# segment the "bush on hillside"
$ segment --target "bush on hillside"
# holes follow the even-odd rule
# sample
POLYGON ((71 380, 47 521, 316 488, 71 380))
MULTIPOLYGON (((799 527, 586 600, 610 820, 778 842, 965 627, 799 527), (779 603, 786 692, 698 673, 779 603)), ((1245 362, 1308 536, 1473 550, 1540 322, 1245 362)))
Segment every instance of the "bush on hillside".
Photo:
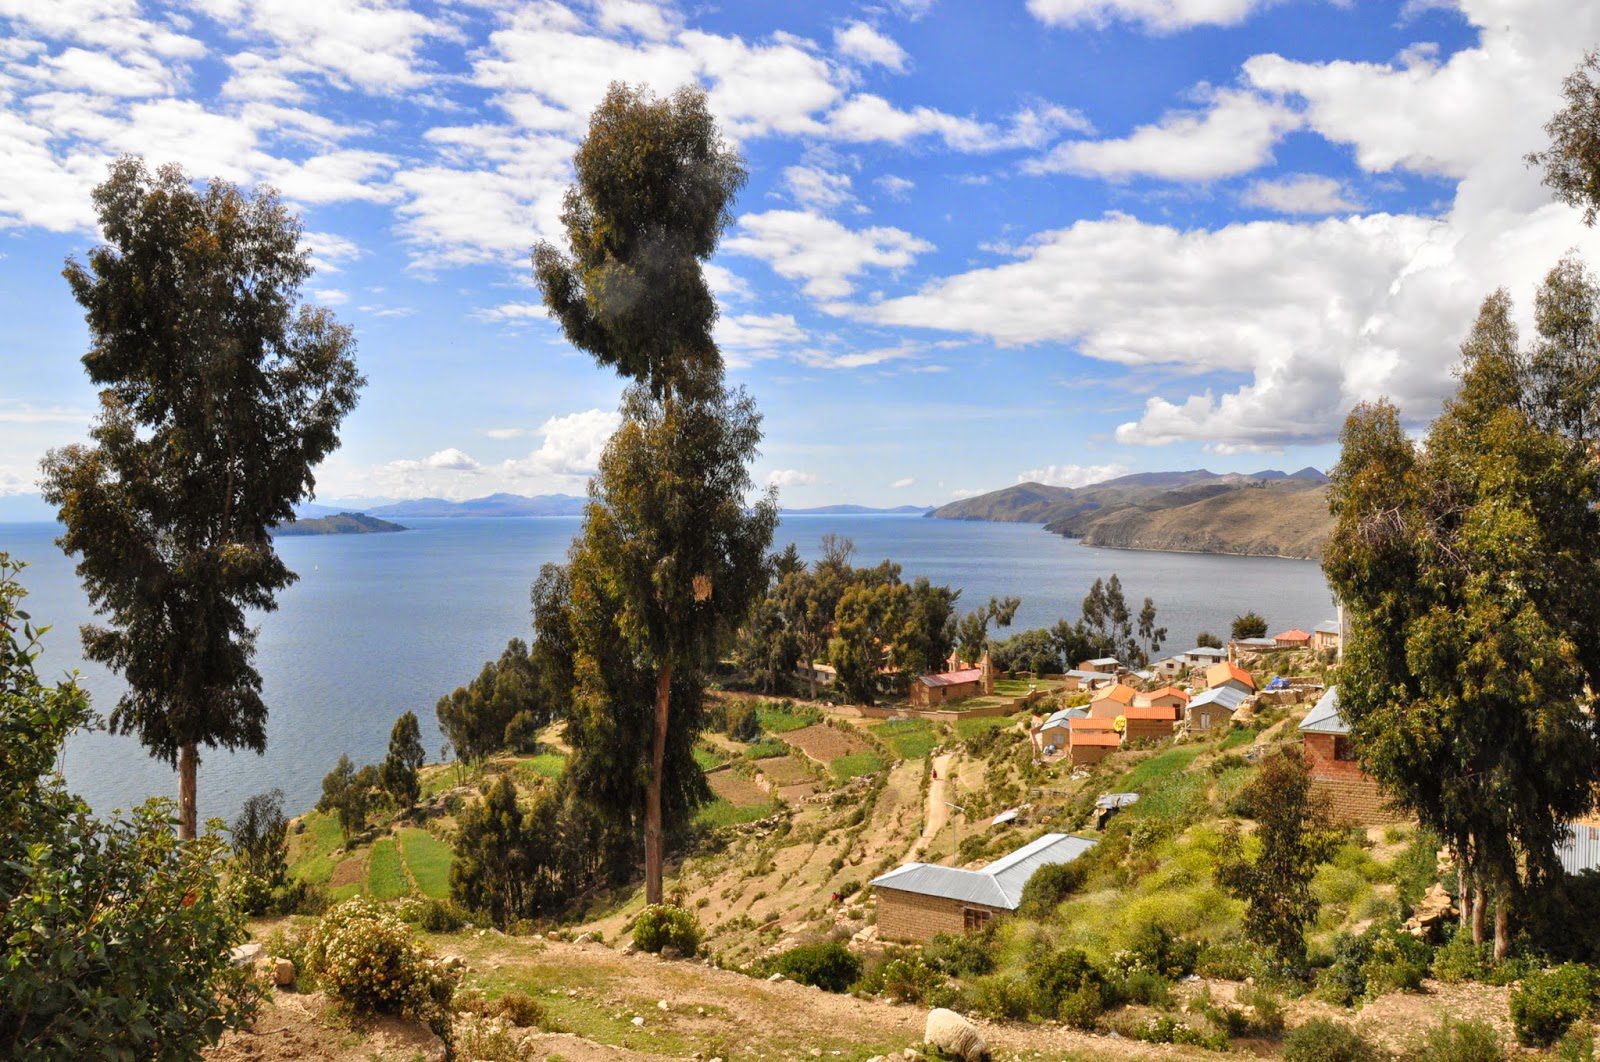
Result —
POLYGON ((949 985, 947 977, 918 954, 898 951, 886 954, 885 959, 863 978, 861 987, 870 992, 883 995, 896 1002, 930 1006, 942 1006, 953 1000, 955 994, 949 985))
POLYGON ((640 950, 656 954, 668 947, 673 948, 684 957, 694 957, 698 949, 701 937, 701 926, 693 912, 668 904, 656 904, 646 907, 636 920, 633 931, 633 941, 640 950))
POLYGON ((448 1027, 447 1010, 460 975, 452 965, 439 961, 394 913, 359 896, 334 907, 321 919, 306 939, 301 961, 315 982, 328 996, 355 1013, 389 1013, 424 1022, 442 1035, 448 1027))
POLYGON ((1560 1039, 1574 1023, 1589 1016, 1594 1010, 1597 991, 1600 987, 1600 974, 1585 965, 1566 963, 1552 969, 1529 974, 1510 994, 1510 1013, 1518 1042, 1528 1047, 1546 1047, 1560 1039))
POLYGON ((418 916, 418 926, 427 933, 452 933, 461 929, 467 922, 466 912, 452 901, 429 898, 421 905, 418 916))
POLYGON ((1473 944, 1471 933, 1458 930, 1440 947, 1435 951, 1432 967, 1433 976, 1441 982, 1454 983, 1469 981, 1485 982, 1489 980, 1494 967, 1492 943, 1473 944))
POLYGON ((1284 1062, 1375 1062, 1379 1057, 1378 1051, 1358 1034, 1347 1026, 1331 1020, 1318 1018, 1312 1020, 1290 1032, 1285 1038, 1282 1055, 1284 1062))
POLYGON ((1041 951, 1028 963, 1027 972, 1039 1012, 1045 1016, 1058 1017, 1079 1028, 1092 1028, 1099 1015, 1118 1001, 1116 992, 1103 975, 1080 949, 1064 948, 1057 951, 1041 951))
POLYGON ((1041 919, 1049 917, 1060 903, 1084 884, 1089 868, 1085 856, 1069 862, 1042 866, 1025 883, 1021 896, 1019 912, 1028 918, 1041 919))
POLYGON ((1001 1020, 1025 1020, 1033 1010, 1034 996, 1030 985, 1025 979, 1009 974, 992 974, 975 978, 964 993, 964 1009, 980 1016, 1001 1020))
POLYGON ((761 728, 759 714, 754 706, 748 708, 741 714, 732 719, 728 732, 729 736, 735 740, 745 743, 754 743, 761 737, 761 728))
POLYGON ((1393 925, 1375 925, 1358 935, 1343 932, 1334 939, 1333 961, 1318 979, 1318 992, 1325 1000, 1348 1007, 1360 1000, 1374 998, 1388 991, 1416 991, 1431 969, 1432 953, 1428 945, 1393 925))
POLYGON ((844 993, 861 977, 862 966, 859 958, 838 940, 798 946, 776 956, 770 963, 770 968, 797 982, 818 987, 831 992, 844 993))
POLYGON ((1127 977, 1138 974, 1147 974, 1169 980, 1176 980, 1194 972, 1200 955, 1200 944, 1174 935, 1162 926, 1146 923, 1138 931, 1130 948, 1118 952, 1112 957, 1111 965, 1120 975, 1127 977))
POLYGON ((1493 1026, 1485 1020, 1454 1020, 1447 1017, 1439 1025, 1428 1032, 1422 1047, 1411 1056, 1414 1062, 1504 1062, 1505 1053, 1493 1026))
POLYGON ((991 973, 996 965, 994 954, 996 928, 992 923, 981 931, 956 935, 938 934, 924 947, 923 956, 929 963, 949 975, 964 978, 991 973))

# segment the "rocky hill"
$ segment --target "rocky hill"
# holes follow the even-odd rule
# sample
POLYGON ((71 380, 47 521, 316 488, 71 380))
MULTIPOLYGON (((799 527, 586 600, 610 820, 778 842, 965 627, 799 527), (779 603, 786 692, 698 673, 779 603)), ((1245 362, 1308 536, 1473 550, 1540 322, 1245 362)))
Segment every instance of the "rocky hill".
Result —
POLYGON ((343 512, 333 515, 298 520, 275 529, 274 534, 283 537, 387 533, 409 530, 402 525, 361 513, 343 512))
POLYGON ((929 514, 932 518, 1038 523, 1053 533, 1082 539, 1086 544, 1109 547, 1310 558, 1319 557, 1333 523, 1326 507, 1326 476, 1308 467, 1292 474, 1270 469, 1250 474, 1219 474, 1204 470, 1136 474, 1074 489, 1024 483, 946 505, 929 514))

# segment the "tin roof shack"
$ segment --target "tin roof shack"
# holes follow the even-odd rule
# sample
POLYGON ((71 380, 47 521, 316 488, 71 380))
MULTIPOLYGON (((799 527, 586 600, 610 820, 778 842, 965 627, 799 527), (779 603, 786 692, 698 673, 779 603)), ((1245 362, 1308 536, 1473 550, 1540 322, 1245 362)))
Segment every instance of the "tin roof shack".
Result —
POLYGON ((1328 799, 1336 815, 1353 823, 1367 825, 1403 821, 1405 817, 1392 810, 1377 783, 1361 769, 1349 736, 1349 726, 1340 713, 1337 687, 1330 687, 1307 714, 1299 725, 1312 781, 1313 791, 1328 799))
POLYGON ((985 927, 992 918, 1014 912, 1020 904, 1024 885, 1040 867, 1073 861, 1097 842, 1065 834, 1047 834, 982 869, 971 870, 921 863, 909 863, 871 881, 877 901, 877 930, 881 939, 899 941, 927 941, 941 933, 952 935, 985 927))
POLYGON ((1187 727, 1192 732, 1206 732, 1230 725, 1233 715, 1248 697, 1233 686, 1224 686, 1199 693, 1188 703, 1186 711, 1187 727))
POLYGON ((1109 793, 1101 795, 1096 801, 1095 825, 1097 830, 1104 830, 1109 820, 1125 808, 1137 803, 1140 798, 1139 793, 1109 793))
POLYGON ((1043 721, 1034 731, 1035 742, 1041 754, 1047 756, 1066 749, 1070 743, 1070 721, 1074 718, 1083 718, 1088 716, 1088 709, 1082 706, 1058 710, 1043 721))

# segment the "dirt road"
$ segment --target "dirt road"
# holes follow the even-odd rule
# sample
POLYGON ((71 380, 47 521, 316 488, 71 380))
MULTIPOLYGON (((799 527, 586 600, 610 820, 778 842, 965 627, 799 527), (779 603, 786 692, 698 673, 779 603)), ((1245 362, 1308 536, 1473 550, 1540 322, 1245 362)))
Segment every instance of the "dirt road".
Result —
POLYGON ((934 837, 948 823, 951 810, 946 801, 951 768, 955 757, 953 753, 946 753, 934 757, 932 761, 933 778, 929 782, 923 821, 922 833, 913 846, 910 855, 914 858, 924 852, 934 837))

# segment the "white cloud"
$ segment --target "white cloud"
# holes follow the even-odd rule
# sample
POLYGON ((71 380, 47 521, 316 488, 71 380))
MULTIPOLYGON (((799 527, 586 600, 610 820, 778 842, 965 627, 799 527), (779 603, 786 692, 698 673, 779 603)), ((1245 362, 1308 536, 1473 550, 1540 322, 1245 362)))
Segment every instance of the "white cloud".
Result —
POLYGON ((615 411, 591 410, 548 419, 538 428, 543 440, 540 447, 526 458, 504 462, 501 469, 514 478, 587 477, 595 474, 606 443, 622 421, 615 411))
POLYGON ((779 469, 770 473, 767 479, 768 485, 781 488, 813 485, 819 482, 819 478, 815 473, 792 469, 779 469))
POLYGON ((527 429, 521 428, 495 428, 483 430, 483 434, 491 438, 499 440, 506 440, 518 438, 528 434, 527 429))
POLYGON ((719 301, 735 300, 749 297, 752 293, 749 283, 742 277, 722 265, 715 263, 707 263, 702 266, 703 275, 710 289, 719 301))
POLYGON ((349 294, 341 289, 326 288, 322 289, 313 289, 310 293, 311 298, 319 304, 330 307, 342 305, 349 301, 349 294))
POLYGON ((677 14, 649 0, 594 0, 601 28, 612 31, 631 32, 653 40, 665 39, 678 24, 677 14))
POLYGON ((457 448, 447 448, 436 452, 418 460, 398 460, 389 463, 388 468, 396 472, 434 471, 464 473, 475 473, 480 471, 482 466, 474 459, 457 448))
POLYGON ((791 195, 800 206, 808 209, 825 212, 856 201, 851 189, 851 178, 846 174, 827 170, 817 166, 805 165, 794 165, 783 170, 783 180, 791 195))
POLYGON ((751 256, 766 262, 783 278, 803 281, 803 292, 815 299, 846 298, 853 290, 853 280, 868 269, 898 270, 910 265, 919 254, 934 249, 932 244, 898 228, 877 226, 852 231, 834 220, 808 211, 779 210, 742 216, 736 233, 724 243, 727 252, 751 256))
POLYGON ((1097 27, 1120 21, 1139 24, 1152 31, 1165 33, 1200 25, 1232 25, 1242 22, 1255 11, 1268 5, 1275 0, 1028 0, 1028 9, 1037 19, 1050 25, 1065 26, 1088 25, 1097 27))
POLYGON ((913 477, 904 477, 893 481, 890 485, 890 489, 905 489, 915 486, 917 480, 913 477))
POLYGON ((890 0, 890 4, 895 11, 913 22, 919 20, 927 14, 935 4, 936 0, 890 0))
POLYGON ((1355 212, 1362 209, 1361 204, 1348 196, 1342 183, 1336 179, 1315 174, 1303 173, 1275 179, 1254 180, 1242 193, 1240 199, 1244 205, 1270 210, 1283 214, 1322 214, 1355 212))
POLYGON ((1017 483, 1033 482, 1051 486, 1074 488, 1101 482, 1128 474, 1129 468, 1117 462, 1108 464, 1087 466, 1074 464, 1060 465, 1050 465, 1021 472, 1017 477, 1017 483))
POLYGON ((0 400, 0 424, 25 424, 30 425, 53 424, 67 424, 88 425, 95 415, 92 411, 58 406, 40 408, 29 403, 0 400))
POLYGON ((1272 160, 1272 149, 1284 134, 1300 126, 1300 115, 1282 103, 1248 91, 1228 89, 1212 92, 1203 109, 1168 112, 1157 123, 1139 127, 1126 137, 1101 140, 1081 140, 1060 144, 1044 157, 1025 162, 1024 171, 1037 174, 1072 173, 1121 180, 1137 175, 1180 181, 1216 179, 1256 169, 1272 160))
POLYGON ((765 315, 755 314, 725 315, 718 318, 714 331, 714 338, 730 366, 741 367, 757 359, 768 358, 805 340, 806 334, 790 314, 774 313, 765 315))
POLYGON ((909 56, 897 42, 862 21, 851 21, 846 25, 834 30, 835 49, 844 57, 866 64, 880 65, 896 72, 904 72, 909 64, 909 56))
MULTIPOLYGON (((918 359, 925 353, 922 347, 909 341, 898 345, 859 350, 838 351, 834 350, 808 349, 797 352, 797 357, 804 364, 817 368, 839 370, 848 370, 874 367, 890 363, 918 359)), ((940 371, 939 367, 927 366, 931 371, 940 371)))
POLYGON ((905 200, 911 190, 915 188, 915 182, 903 177, 891 174, 885 174, 875 179, 873 183, 883 194, 889 198, 897 200, 905 200))
POLYGON ((472 316, 480 320, 496 323, 519 325, 532 321, 543 320, 548 317, 548 311, 541 302, 516 301, 473 311, 472 316))
POLYGON ((1090 132, 1093 126, 1081 113, 1052 104, 1038 104, 1019 109, 1003 126, 951 114, 925 106, 902 109, 880 96, 863 93, 851 97, 828 115, 827 135, 849 142, 885 142, 899 144, 924 136, 938 137, 951 150, 975 153, 1042 147, 1064 131, 1090 132))
POLYGON ((301 247, 310 251, 312 268, 321 273, 337 273, 341 271, 341 264, 354 260, 361 256, 361 248, 353 241, 338 234, 323 232, 306 232, 302 234, 301 247))

